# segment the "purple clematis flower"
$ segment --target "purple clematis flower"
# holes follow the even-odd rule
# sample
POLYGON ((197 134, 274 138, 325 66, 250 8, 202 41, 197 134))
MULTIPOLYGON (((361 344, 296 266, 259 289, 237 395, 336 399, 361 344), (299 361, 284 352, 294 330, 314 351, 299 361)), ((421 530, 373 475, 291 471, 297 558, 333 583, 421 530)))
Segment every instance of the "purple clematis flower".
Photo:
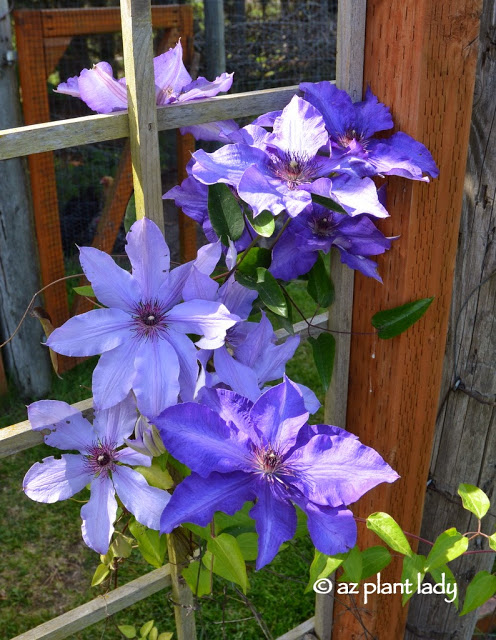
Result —
POLYGON ((276 215, 285 210, 291 217, 295 217, 312 202, 311 192, 329 197, 338 202, 351 215, 366 213, 380 217, 387 217, 387 212, 378 200, 375 186, 369 178, 360 179, 353 176, 340 176, 332 180, 323 176, 339 170, 340 160, 318 154, 319 150, 326 147, 329 138, 323 118, 317 109, 304 100, 295 96, 274 123, 273 133, 267 133, 262 127, 251 125, 238 132, 244 142, 228 145, 209 155, 201 149, 193 155, 195 162, 191 170, 192 175, 203 184, 226 183, 235 188, 240 198, 251 207, 255 216, 266 210, 276 215))
POLYGON ((165 407, 176 403, 180 391, 183 400, 192 399, 198 373, 197 350, 187 334, 203 335, 197 345, 202 348, 217 348, 223 344, 226 331, 240 319, 217 301, 193 299, 180 303, 184 286, 193 269, 211 273, 215 265, 206 252, 200 253, 195 262, 183 265, 169 272, 170 263, 168 247, 158 227, 146 218, 134 223, 127 235, 126 251, 132 266, 132 274, 118 267, 109 255, 94 248, 82 247, 80 252, 81 265, 99 300, 109 308, 93 310, 70 319, 50 335, 46 344, 56 352, 71 356, 88 356, 103 353, 93 373, 93 388, 95 405, 101 409, 107 408, 124 399, 132 388, 135 394, 140 411, 149 418, 158 415, 165 407))
POLYGON ((28 497, 38 502, 51 503, 72 497, 90 483, 91 497, 81 510, 83 539, 88 546, 100 554, 107 553, 112 535, 117 509, 116 493, 128 511, 134 515, 137 521, 152 529, 158 530, 161 514, 171 497, 166 491, 148 485, 142 474, 126 465, 150 466, 152 459, 123 445, 125 438, 132 433, 137 417, 136 406, 131 395, 123 401, 110 409, 95 412, 93 425, 86 420, 79 411, 64 402, 44 400, 31 404, 28 408, 28 416, 34 430, 50 430, 44 438, 47 445, 64 450, 77 450, 80 454, 68 453, 59 458, 49 457, 31 467, 23 480, 23 489, 28 497))
MULTIPOLYGON (((233 74, 223 73, 211 83, 201 76, 194 82, 184 66, 182 59, 182 48, 180 40, 175 47, 154 59, 156 104, 160 106, 175 102, 181 102, 214 96, 221 92, 228 91, 232 84, 233 74)), ((70 95, 81 99, 93 110, 99 113, 108 113, 127 109, 127 90, 125 78, 115 79, 111 65, 106 62, 99 62, 91 69, 83 69, 80 75, 70 78, 64 83, 58 85, 56 92, 70 95)))
MULTIPOLYGON (((375 133, 393 128, 393 121, 387 106, 379 102, 376 96, 368 89, 364 101, 353 103, 349 95, 328 81, 316 83, 301 83, 300 87, 306 100, 321 112, 331 140, 333 158, 347 156, 354 173, 360 177, 378 175, 397 175, 416 180, 429 181, 429 176, 436 178, 439 172, 434 160, 425 146, 403 132, 397 132, 389 138, 372 139, 375 133)), ((269 119, 265 124, 271 124, 269 119)))
POLYGON ((377 263, 370 259, 369 256, 381 254, 391 247, 392 239, 384 236, 367 216, 353 217, 333 212, 320 205, 313 204, 308 207, 296 218, 292 219, 273 249, 270 270, 274 277, 289 281, 307 273, 316 262, 319 251, 329 252, 333 245, 339 250, 342 262, 366 275, 382 282, 377 270, 377 263))
POLYGON ((210 406, 188 403, 167 408, 156 421, 166 447, 171 454, 192 469, 192 473, 176 489, 161 518, 161 532, 169 532, 186 521, 205 527, 217 510, 232 515, 247 501, 257 500, 250 514, 255 520, 259 538, 257 570, 272 561, 282 543, 292 538, 296 529, 297 518, 293 502, 307 513, 309 533, 316 548, 329 555, 347 551, 354 546, 356 539, 356 526, 352 513, 346 506, 380 483, 394 481, 399 477, 374 449, 362 445, 356 437, 334 426, 310 427, 306 424, 308 416, 299 389, 286 378, 283 383, 269 389, 254 403, 229 390, 210 390, 210 406))

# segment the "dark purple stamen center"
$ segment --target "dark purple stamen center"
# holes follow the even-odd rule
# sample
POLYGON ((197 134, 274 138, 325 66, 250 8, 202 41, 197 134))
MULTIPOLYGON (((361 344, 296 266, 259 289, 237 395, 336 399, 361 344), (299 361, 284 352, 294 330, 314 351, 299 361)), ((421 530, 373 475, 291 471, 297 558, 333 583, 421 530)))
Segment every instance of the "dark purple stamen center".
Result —
POLYGON ((86 464, 89 470, 94 474, 100 476, 107 477, 109 471, 112 471, 115 467, 116 458, 115 451, 115 444, 105 441, 101 442, 95 442, 88 451, 88 455, 86 457, 86 464))
POLYGON ((278 476, 283 476, 294 475, 290 467, 285 462, 285 456, 269 443, 267 446, 255 447, 253 451, 253 456, 252 461, 255 473, 260 474, 263 478, 272 483, 277 481, 284 485, 284 481, 278 476))
POLYGON ((315 159, 302 155, 288 152, 271 156, 271 169, 275 176, 286 182, 288 187, 293 190, 297 188, 300 184, 311 182, 317 172, 317 167, 315 159))
POLYGON ((335 231, 336 227, 332 213, 321 215, 314 215, 308 219, 308 226, 314 234, 323 237, 328 237, 332 235, 335 231))
POLYGON ((360 143, 365 149, 369 140, 363 134, 354 129, 350 128, 345 133, 338 136, 338 144, 343 148, 348 148, 353 141, 360 143))
POLYGON ((167 327, 166 320, 166 311, 157 299, 152 301, 141 301, 134 310, 133 317, 133 329, 139 338, 156 338, 166 331, 167 327))

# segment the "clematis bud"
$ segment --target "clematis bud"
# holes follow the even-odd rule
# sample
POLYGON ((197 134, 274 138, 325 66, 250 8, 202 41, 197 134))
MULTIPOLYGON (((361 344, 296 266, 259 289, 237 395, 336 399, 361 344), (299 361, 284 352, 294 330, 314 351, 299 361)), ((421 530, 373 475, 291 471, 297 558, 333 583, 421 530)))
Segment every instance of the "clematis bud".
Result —
POLYGON ((125 439, 126 444, 137 452, 153 457, 157 457, 164 453, 165 449, 157 428, 147 420, 144 416, 140 416, 137 421, 134 432, 135 438, 133 439, 125 439))

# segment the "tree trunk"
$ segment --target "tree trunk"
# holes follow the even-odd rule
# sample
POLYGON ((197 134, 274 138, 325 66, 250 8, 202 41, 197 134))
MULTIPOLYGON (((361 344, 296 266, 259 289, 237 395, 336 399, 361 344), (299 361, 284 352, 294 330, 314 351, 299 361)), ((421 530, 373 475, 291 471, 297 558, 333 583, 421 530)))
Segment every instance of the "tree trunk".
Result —
MULTIPOLYGON (((40 288, 37 255, 33 229, 30 197, 24 162, 19 159, 1 161, 0 178, 0 334, 3 339, 13 333, 34 292, 40 288)), ((42 333, 38 320, 28 317, 17 335, 3 350, 7 370, 23 397, 38 397, 48 392, 51 379, 48 349, 41 345, 42 333)), ((8 0, 0 0, 0 16, 5 16, 0 22, 0 129, 20 126, 19 102, 15 66, 7 63, 7 52, 13 51, 8 0)))
MULTIPOLYGON (((482 529, 486 533, 493 534, 495 521, 496 437, 496 284, 495 204, 496 186, 496 141, 494 89, 496 85, 496 48, 494 38, 496 27, 496 9, 493 0, 485 0, 481 22, 480 43, 463 208, 448 335, 435 443, 430 472, 431 482, 427 491, 421 536, 431 541, 444 530, 454 526, 462 533, 477 530, 476 519, 461 507, 457 492, 459 483, 476 484, 489 495, 493 507, 484 519, 482 529)), ((460 618, 454 607, 443 602, 443 596, 413 596, 409 613, 406 640, 415 640, 419 638, 469 640, 472 636, 477 616, 476 612, 460 618)), ((466 556, 452 564, 463 597, 467 585, 478 570, 491 570, 495 554, 476 554, 466 556)))

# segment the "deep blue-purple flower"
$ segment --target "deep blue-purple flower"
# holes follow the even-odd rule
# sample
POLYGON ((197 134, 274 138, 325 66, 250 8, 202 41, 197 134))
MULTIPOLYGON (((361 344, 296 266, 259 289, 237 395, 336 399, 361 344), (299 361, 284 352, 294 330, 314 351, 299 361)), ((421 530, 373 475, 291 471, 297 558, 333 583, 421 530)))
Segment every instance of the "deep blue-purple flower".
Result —
POLYGON ((192 473, 176 489, 161 518, 161 532, 170 532, 185 521, 206 527, 217 510, 232 515, 248 501, 257 500, 249 514, 255 519, 259 539, 257 569, 272 561, 282 543, 292 538, 296 529, 297 518, 293 503, 301 507, 307 514, 309 533, 317 549, 328 555, 347 551, 355 545, 357 528, 352 513, 346 507, 381 482, 393 482, 398 476, 375 450, 361 444, 356 437, 336 427, 324 425, 310 427, 307 423, 308 416, 299 388, 286 378, 284 382, 268 390, 254 403, 236 393, 225 390, 209 390, 209 406, 192 403, 185 403, 166 409, 156 422, 167 449, 172 455, 192 469, 192 473))
POLYGON ((331 211, 320 205, 312 204, 303 211, 298 217, 291 220, 272 250, 272 262, 270 270, 274 277, 289 281, 307 273, 316 262, 320 250, 326 253, 334 246, 339 250, 342 262, 366 275, 382 282, 377 270, 377 263, 369 258, 383 253, 391 247, 392 239, 384 236, 367 216, 352 217, 331 211))
POLYGON ((169 272, 170 264, 169 250, 161 232, 153 222, 146 218, 134 223, 127 235, 126 251, 132 266, 132 273, 118 267, 109 255, 96 249, 84 247, 80 250, 81 265, 99 300, 109 308, 95 310, 73 317, 50 335, 47 344, 56 352, 71 356, 88 356, 103 353, 93 373, 93 393, 96 406, 103 409, 111 406, 124 399, 132 388, 135 393, 140 411, 149 418, 158 415, 165 407, 176 403, 180 391, 183 400, 192 399, 198 373, 197 350, 188 333, 203 336, 197 344, 201 347, 215 349, 223 344, 226 331, 239 320, 238 316, 231 314, 225 306, 215 301, 190 299, 182 303, 184 286, 193 270, 212 272, 217 258, 207 258, 207 252, 200 253, 195 262, 183 265, 169 272))

